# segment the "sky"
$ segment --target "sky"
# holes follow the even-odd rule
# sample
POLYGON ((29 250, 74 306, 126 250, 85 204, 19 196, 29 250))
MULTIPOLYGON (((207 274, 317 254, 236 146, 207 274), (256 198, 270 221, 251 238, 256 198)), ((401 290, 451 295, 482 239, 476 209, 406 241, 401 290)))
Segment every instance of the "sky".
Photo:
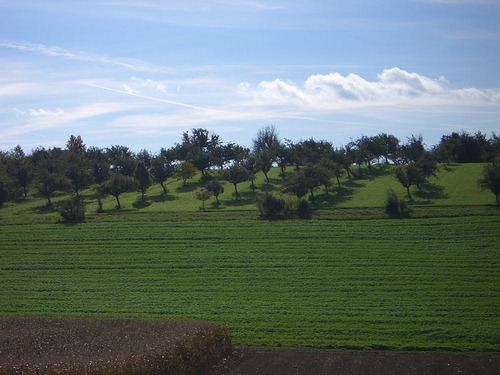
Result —
POLYGON ((109 0, 68 1, 62 0, 0 0, 0 150, 7 151, 19 145, 27 152, 37 147, 65 147, 70 135, 80 135, 87 146, 105 147, 124 145, 135 151, 145 149, 154 153, 181 141, 182 133, 193 128, 205 128, 218 134, 222 140, 250 147, 259 129, 274 125, 282 140, 326 140, 339 147, 363 135, 392 134, 404 141, 412 135, 422 135, 428 148, 437 144, 442 136, 457 132, 500 134, 500 0, 181 0, 109 0))

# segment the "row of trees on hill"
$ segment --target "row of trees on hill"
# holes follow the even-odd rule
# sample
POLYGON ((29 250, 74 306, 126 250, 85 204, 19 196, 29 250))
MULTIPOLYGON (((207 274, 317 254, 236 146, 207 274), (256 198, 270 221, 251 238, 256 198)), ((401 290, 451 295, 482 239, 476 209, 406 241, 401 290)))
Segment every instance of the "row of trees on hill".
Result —
MULTIPOLYGON (((218 203, 218 197, 223 191, 221 178, 234 186, 234 198, 238 199, 238 185, 245 181, 253 182, 257 173, 263 173, 268 184, 269 172, 274 165, 281 169, 284 191, 300 199, 309 194, 313 202, 315 189, 322 186, 327 193, 335 185, 340 186, 340 179, 344 177, 351 179, 355 169, 366 165, 369 170, 376 163, 396 164, 395 176, 407 190, 408 196, 411 200, 410 187, 422 185, 430 175, 435 173, 438 163, 493 162, 500 154, 500 137, 494 134, 489 138, 481 133, 471 134, 464 132, 443 136, 439 144, 429 149, 425 145, 422 136, 410 136, 404 143, 392 134, 381 133, 374 136, 362 136, 341 147, 334 147, 330 141, 309 139, 296 142, 280 139, 276 129, 270 126, 259 130, 252 142, 252 149, 233 143, 223 142, 219 135, 206 129, 197 128, 184 132, 180 142, 168 149, 162 148, 156 155, 144 149, 136 153, 126 146, 116 145, 107 148, 87 147, 80 136, 70 136, 64 149, 55 147, 48 149, 40 146, 27 155, 19 145, 10 151, 0 152, 0 203, 26 196, 31 189, 46 198, 48 206, 52 204, 51 199, 56 191, 73 191, 77 198, 83 190, 95 185, 99 206, 104 195, 114 195, 119 209, 121 193, 139 190, 143 198, 153 182, 162 185, 163 193, 167 195, 166 180, 179 177, 185 184, 199 172, 206 183, 205 187, 197 196, 203 202, 213 195, 218 203), (285 173, 287 168, 292 168, 293 173, 285 173)), ((498 198, 498 181, 486 176, 481 185, 491 189, 498 198)), ((496 176, 494 170, 489 175, 496 176)))

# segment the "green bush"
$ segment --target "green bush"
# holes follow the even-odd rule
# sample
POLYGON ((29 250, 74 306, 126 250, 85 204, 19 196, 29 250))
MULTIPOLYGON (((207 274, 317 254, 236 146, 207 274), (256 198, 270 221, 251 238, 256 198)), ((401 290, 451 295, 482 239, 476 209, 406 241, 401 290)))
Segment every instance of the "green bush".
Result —
POLYGON ((401 198, 399 198, 393 189, 387 189, 387 196, 385 204, 386 212, 389 216, 400 216, 398 217, 406 216, 411 212, 410 208, 405 200, 401 198))
POLYGON ((391 215, 395 215, 399 214, 399 199, 397 195, 393 189, 388 189, 387 192, 387 196, 385 204, 386 212, 387 214, 391 215))
POLYGON ((257 199, 257 203, 261 216, 270 219, 275 219, 283 215, 286 205, 284 199, 276 197, 271 194, 266 194, 266 195, 257 199))
POLYGON ((61 216, 65 222, 81 222, 85 221, 85 204, 82 198, 76 196, 69 199, 65 200, 60 203, 60 208, 59 212, 61 216))

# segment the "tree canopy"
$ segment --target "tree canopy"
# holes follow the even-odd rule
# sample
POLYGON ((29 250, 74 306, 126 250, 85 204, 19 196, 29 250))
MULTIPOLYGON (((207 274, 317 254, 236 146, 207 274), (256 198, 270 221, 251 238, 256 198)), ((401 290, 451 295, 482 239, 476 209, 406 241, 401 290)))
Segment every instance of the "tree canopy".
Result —
POLYGON ((327 193, 334 178, 340 188, 340 177, 345 174, 350 181, 353 177, 352 165, 366 166, 370 169, 374 163, 395 164, 394 176, 407 191, 407 196, 411 198, 410 186, 421 186, 439 168, 439 164, 477 162, 487 162, 480 186, 493 192, 498 201, 498 160, 500 153, 500 137, 494 134, 489 137, 479 132, 472 134, 465 132, 443 135, 437 145, 427 149, 422 135, 412 135, 402 142, 392 134, 380 133, 372 136, 362 135, 345 145, 334 147, 331 141, 311 138, 294 142, 290 140, 281 141, 277 129, 271 125, 258 130, 250 149, 232 142, 224 142, 218 134, 203 128, 195 128, 181 134, 180 142, 155 154, 145 149, 135 152, 125 145, 115 145, 105 148, 86 145, 80 135, 71 135, 63 148, 54 147, 47 149, 39 147, 26 154, 20 145, 8 151, 0 151, 0 203, 28 197, 29 190, 39 192, 51 205, 53 196, 59 192, 72 192, 77 196, 94 184, 99 192, 115 196, 119 207, 119 197, 122 192, 139 189, 144 199, 148 187, 154 182, 161 185, 163 193, 167 194, 166 181, 170 178, 177 177, 183 180, 184 185, 200 171, 207 191, 211 191, 217 200, 223 189, 218 177, 232 183, 238 199, 238 184, 249 180, 253 189, 256 174, 263 173, 268 185, 270 181, 268 173, 274 167, 281 168, 282 188, 300 199, 309 192, 314 199, 315 190, 322 185, 327 193))

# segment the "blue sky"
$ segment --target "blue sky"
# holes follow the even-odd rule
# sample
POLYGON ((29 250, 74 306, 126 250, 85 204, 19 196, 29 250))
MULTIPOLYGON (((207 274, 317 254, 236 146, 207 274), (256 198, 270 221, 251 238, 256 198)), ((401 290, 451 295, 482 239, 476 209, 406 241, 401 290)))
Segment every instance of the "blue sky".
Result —
POLYGON ((81 135, 87 145, 103 147, 125 145, 136 151, 146 149, 154 152, 180 141, 182 132, 195 127, 207 128, 219 134, 223 141, 249 146, 258 129, 274 124, 282 139, 298 140, 311 138, 328 140, 338 147, 360 136, 387 132, 405 140, 407 136, 422 134, 428 146, 436 144, 441 136, 456 131, 500 133, 500 0, 371 0, 349 1, 325 0, 194 0, 172 1, 138 0, 86 1, 0 0, 0 101, 0 150, 8 150, 20 144, 26 152, 38 146, 63 147, 71 134, 81 135))

